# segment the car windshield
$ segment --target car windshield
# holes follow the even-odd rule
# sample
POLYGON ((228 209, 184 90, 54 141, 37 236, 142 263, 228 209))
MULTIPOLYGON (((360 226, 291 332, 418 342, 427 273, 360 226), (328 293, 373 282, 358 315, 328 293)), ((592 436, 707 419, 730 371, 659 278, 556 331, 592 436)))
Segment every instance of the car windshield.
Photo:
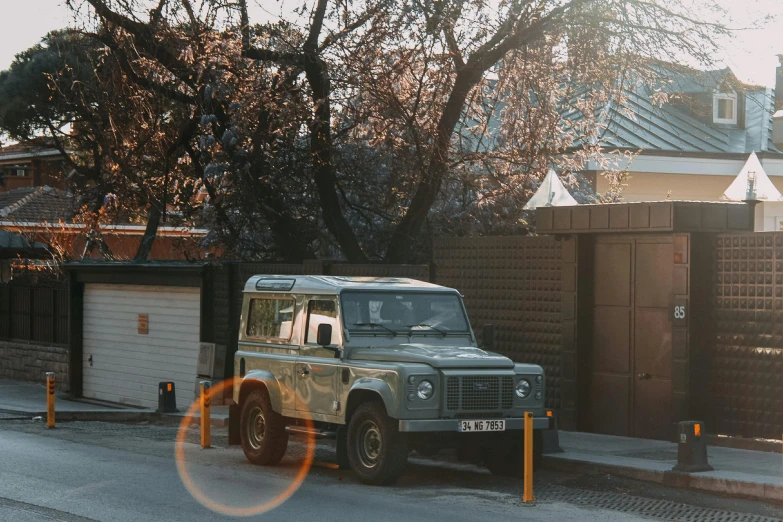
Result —
POLYGON ((456 294, 427 292, 390 292, 344 291, 341 295, 341 307, 344 326, 351 332, 371 332, 379 334, 394 334, 401 332, 418 334, 445 335, 452 333, 467 333, 469 329, 464 311, 460 299, 456 294))

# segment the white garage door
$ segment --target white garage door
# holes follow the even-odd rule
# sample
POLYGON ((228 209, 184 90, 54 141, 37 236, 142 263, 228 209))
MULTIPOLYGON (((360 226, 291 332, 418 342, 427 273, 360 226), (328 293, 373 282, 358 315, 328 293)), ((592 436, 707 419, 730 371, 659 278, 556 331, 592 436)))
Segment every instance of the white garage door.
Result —
POLYGON ((83 347, 83 397, 149 408, 158 408, 158 383, 164 381, 174 381, 178 408, 183 411, 193 402, 199 345, 200 293, 199 288, 131 285, 86 284, 84 294, 83 347), (139 333, 139 315, 148 315, 148 334, 139 333))

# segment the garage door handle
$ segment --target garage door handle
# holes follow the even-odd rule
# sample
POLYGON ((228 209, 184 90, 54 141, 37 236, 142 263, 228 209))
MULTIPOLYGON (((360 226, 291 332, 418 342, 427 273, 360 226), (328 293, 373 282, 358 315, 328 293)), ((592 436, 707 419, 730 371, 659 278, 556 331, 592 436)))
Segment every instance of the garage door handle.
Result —
POLYGON ((308 374, 309 376, 309 370, 308 370, 305 368, 300 368, 298 372, 299 376, 302 377, 306 377, 308 374))
POLYGON ((651 375, 647 373, 639 373, 638 372, 637 377, 639 380, 647 380, 651 378, 651 375))

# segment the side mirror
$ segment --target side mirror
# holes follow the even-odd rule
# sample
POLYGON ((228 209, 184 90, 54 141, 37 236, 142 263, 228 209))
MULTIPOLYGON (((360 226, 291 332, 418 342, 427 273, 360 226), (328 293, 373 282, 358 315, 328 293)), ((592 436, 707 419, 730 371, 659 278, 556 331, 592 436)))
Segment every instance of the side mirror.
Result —
POLYGON ((317 332, 317 344, 321 346, 325 347, 332 344, 332 328, 331 324, 326 323, 322 323, 318 325, 317 332))
POLYGON ((483 348, 490 351, 494 351, 495 347, 495 328, 493 324, 484 325, 482 335, 482 342, 483 348))

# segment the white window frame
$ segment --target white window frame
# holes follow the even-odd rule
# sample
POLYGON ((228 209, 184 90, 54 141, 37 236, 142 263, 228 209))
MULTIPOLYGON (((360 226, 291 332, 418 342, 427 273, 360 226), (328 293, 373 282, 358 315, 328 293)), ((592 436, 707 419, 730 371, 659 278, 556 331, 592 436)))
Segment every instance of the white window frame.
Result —
POLYGON ((737 93, 733 91, 729 93, 715 91, 713 95, 713 123, 730 124, 737 124, 738 102, 738 98, 737 93), (732 101, 732 118, 719 118, 718 116, 719 100, 728 100, 732 101))

